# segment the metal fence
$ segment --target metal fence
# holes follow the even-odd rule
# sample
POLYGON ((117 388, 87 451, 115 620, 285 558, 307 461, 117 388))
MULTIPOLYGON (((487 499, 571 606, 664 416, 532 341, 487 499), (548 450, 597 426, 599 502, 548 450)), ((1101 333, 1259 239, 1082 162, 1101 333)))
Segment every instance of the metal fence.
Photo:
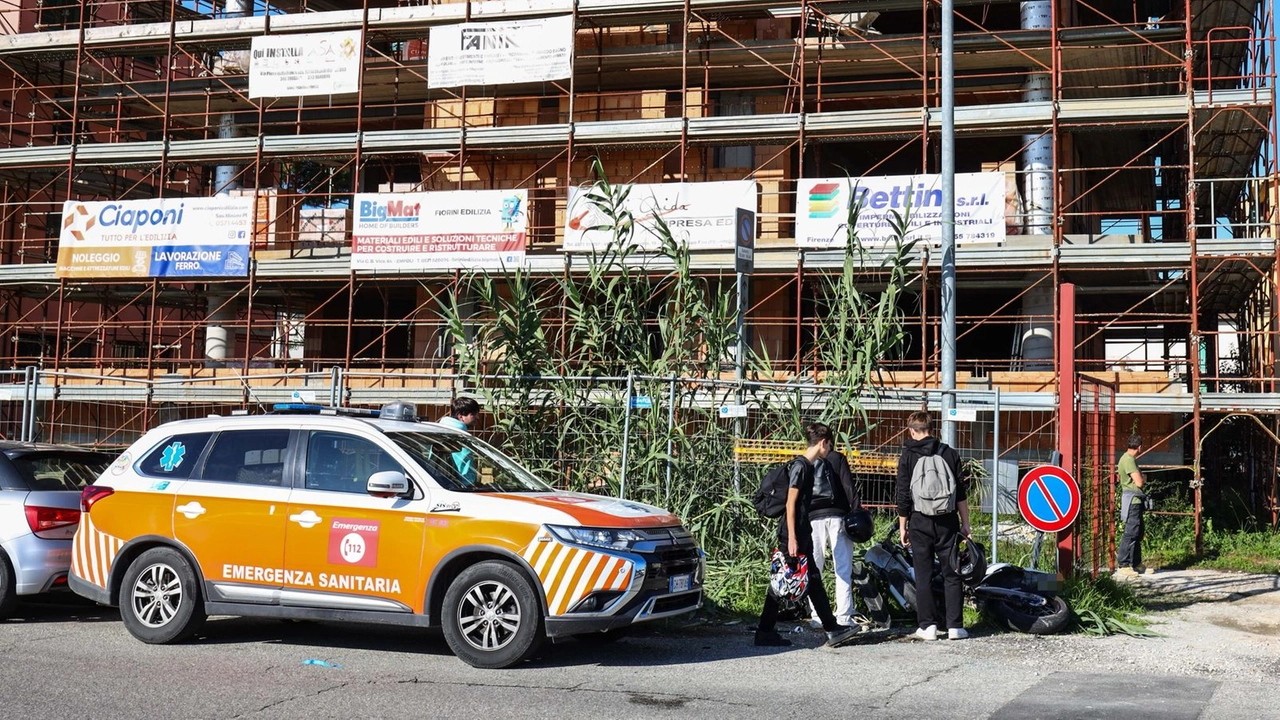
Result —
MULTIPOLYGON (((885 389, 853 397, 848 389, 829 385, 650 376, 588 377, 469 377, 440 373, 332 371, 244 375, 212 370, 206 377, 171 376, 154 379, 37 370, 8 372, 0 383, 0 432, 5 437, 111 448, 125 447, 154 425, 178 419, 268 411, 275 403, 298 402, 330 406, 375 407, 393 400, 413 401, 428 420, 443 416, 459 393, 475 397, 483 407, 475 433, 510 452, 553 485, 664 504, 749 495, 769 467, 802 451, 804 422, 823 421, 833 426, 854 471, 864 505, 892 508, 896 465, 907 415, 918 409, 941 413, 942 393, 932 389, 885 389)), ((1016 486, 1025 468, 1048 461, 1056 440, 1052 395, 1003 393, 998 389, 955 390, 956 447, 972 473, 977 512, 1017 516, 1016 486)), ((991 548, 998 552, 998 534, 1016 523, 991 522, 991 548)))

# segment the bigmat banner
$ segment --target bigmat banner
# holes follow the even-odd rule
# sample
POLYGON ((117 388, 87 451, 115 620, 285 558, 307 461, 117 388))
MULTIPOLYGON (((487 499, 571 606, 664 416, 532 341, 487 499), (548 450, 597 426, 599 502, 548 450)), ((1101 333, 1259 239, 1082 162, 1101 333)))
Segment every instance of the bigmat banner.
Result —
MULTIPOLYGON (((851 201, 860 207, 856 228, 860 241, 869 245, 892 243, 895 239, 895 212, 908 221, 906 238, 940 242, 942 193, 941 175, 922 175, 843 178, 802 179, 797 182, 796 231, 797 246, 812 248, 832 248, 846 246, 848 217, 851 201)), ((955 178, 956 197, 955 218, 956 244, 1001 242, 1005 240, 1005 173, 956 173, 955 178)))
POLYGON ((257 36, 252 38, 249 77, 249 97, 283 97, 353 93, 359 90, 362 43, 360 30, 340 32, 290 35, 257 36))
POLYGON ((354 209, 351 264, 354 270, 393 270, 496 268, 521 263, 524 259, 527 228, 527 189, 379 194, 356 194, 354 209))
POLYGON ((529 82, 541 82, 569 78, 572 73, 571 59, 575 35, 572 16, 567 15, 540 19, 462 24, 431 27, 429 36, 427 84, 429 88, 443 88, 467 85, 492 85, 529 82))
MULTIPOLYGON (((758 190, 755 181, 727 181, 723 182, 645 184, 632 185, 623 206, 632 215, 634 224, 632 242, 644 250, 656 250, 660 245, 656 219, 660 217, 665 221, 674 239, 696 250, 722 250, 735 248, 737 209, 756 211, 758 190)), ((591 188, 571 188, 568 200, 563 248, 568 251, 587 251, 604 249, 613 238, 612 230, 595 228, 608 225, 609 219, 586 197, 591 188)))
POLYGON ((145 277, 210 277, 247 275, 250 245, 254 233, 255 199, 251 197, 215 197, 95 202, 66 201, 63 206, 56 271, 58 277, 73 278, 145 277))

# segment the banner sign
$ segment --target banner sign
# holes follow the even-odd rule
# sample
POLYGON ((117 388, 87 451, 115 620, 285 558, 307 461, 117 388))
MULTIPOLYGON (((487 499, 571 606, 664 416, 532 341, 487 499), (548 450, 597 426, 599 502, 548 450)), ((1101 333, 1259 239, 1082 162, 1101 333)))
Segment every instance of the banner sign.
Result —
POLYGON ((255 197, 214 197, 210 198, 174 198, 109 202, 66 201, 63 206, 56 274, 65 278, 246 276, 255 224, 255 197))
MULTIPOLYGON (((905 240, 920 239, 930 242, 940 241, 942 192, 941 175, 923 175, 846 178, 802 179, 797 182, 796 240, 798 246, 810 248, 837 248, 846 246, 850 201, 856 199, 860 207, 856 230, 861 241, 868 245, 892 243, 895 239, 894 211, 908 220, 905 240)), ((956 173, 955 239, 957 244, 1001 242, 1005 240, 1005 174, 998 173, 956 173)))
POLYGON ((378 194, 356 194, 353 216, 351 267, 355 270, 396 270, 496 268, 518 264, 524 261, 527 227, 527 189, 378 194))
POLYGON ((359 91, 361 54, 363 45, 360 30, 328 33, 258 36, 252 38, 249 77, 249 97, 283 97, 353 93, 359 91))
MULTIPOLYGON (((657 250, 660 245, 655 219, 661 217, 666 223, 674 239, 695 250, 733 250, 738 242, 738 208, 754 211, 757 207, 758 191, 755 181, 728 181, 720 182, 645 184, 632 185, 622 208, 632 214, 634 225, 631 242, 644 250, 657 250)), ((611 229, 591 229, 609 224, 608 218, 586 198, 589 188, 570 188, 566 214, 563 248, 567 251, 589 251, 604 249, 614 237, 611 229)))
POLYGON ((571 77, 575 31, 572 15, 538 19, 449 25, 432 27, 429 34, 427 84, 428 88, 443 88, 467 85, 491 85, 558 80, 571 77))

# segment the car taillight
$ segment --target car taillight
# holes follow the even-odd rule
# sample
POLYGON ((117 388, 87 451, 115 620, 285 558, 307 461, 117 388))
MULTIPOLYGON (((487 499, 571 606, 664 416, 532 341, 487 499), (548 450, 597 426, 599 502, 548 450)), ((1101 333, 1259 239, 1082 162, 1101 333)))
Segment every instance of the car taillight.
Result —
POLYGON ((109 487, 97 485, 88 485, 82 489, 80 500, 80 508, 81 512, 89 512, 92 506, 100 500, 114 493, 114 490, 109 487))
POLYGON ((32 531, 38 535, 39 533, 78 524, 81 514, 80 510, 33 506, 26 506, 25 510, 28 524, 32 531))

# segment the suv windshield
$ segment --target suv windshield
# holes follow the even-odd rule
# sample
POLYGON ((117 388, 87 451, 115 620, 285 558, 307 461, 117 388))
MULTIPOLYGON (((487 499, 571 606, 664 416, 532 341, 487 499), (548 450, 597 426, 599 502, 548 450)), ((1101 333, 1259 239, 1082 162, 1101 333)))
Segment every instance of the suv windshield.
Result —
POLYGON ((388 432, 388 436, 401 448, 410 454, 417 463, 427 470, 438 483, 447 490, 462 492, 546 492, 552 489, 516 463, 491 446, 469 435, 417 432, 388 432))
POLYGON ((112 455, 89 452, 42 452, 24 454, 10 458, 13 465, 33 491, 48 491, 79 490, 93 482, 105 471, 112 461, 112 455))

